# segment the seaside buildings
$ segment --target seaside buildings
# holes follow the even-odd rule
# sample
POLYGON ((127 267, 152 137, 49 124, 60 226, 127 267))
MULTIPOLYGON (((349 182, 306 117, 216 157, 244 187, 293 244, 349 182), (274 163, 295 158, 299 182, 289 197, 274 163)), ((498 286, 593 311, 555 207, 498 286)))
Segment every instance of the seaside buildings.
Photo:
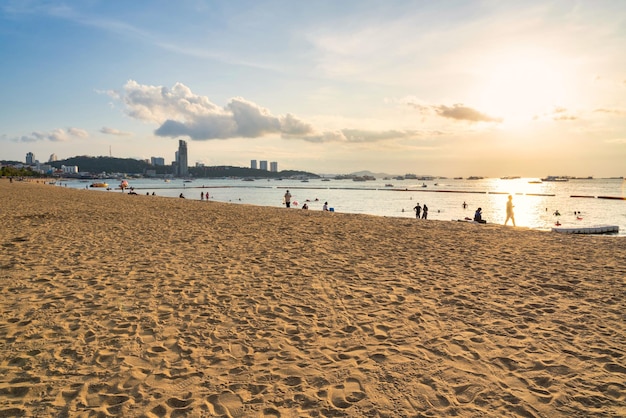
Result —
POLYGON ((29 165, 33 165, 35 162, 35 158, 33 153, 32 152, 28 152, 26 155, 26 164, 29 165))
MULTIPOLYGON (((269 163, 269 171, 272 172, 278 172, 278 163, 274 161, 269 163)), ((259 169, 267 171, 268 169, 268 162, 265 160, 261 160, 263 161, 260 161, 259 169)), ((251 160, 250 168, 253 169, 257 169, 257 160, 251 160)))
POLYGON ((150 161, 152 166, 164 166, 165 164, 165 159, 162 157, 151 157, 151 159, 150 161))
POLYGON ((175 154, 175 160, 173 164, 174 175, 178 177, 186 177, 189 175, 188 164, 188 160, 187 143, 183 140, 179 140, 179 147, 175 154))

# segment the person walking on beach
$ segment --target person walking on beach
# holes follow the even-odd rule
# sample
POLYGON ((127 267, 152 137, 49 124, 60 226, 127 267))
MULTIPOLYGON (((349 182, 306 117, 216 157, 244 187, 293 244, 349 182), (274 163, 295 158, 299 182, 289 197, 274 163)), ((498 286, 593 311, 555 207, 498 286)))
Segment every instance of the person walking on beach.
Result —
POLYGON ((290 201, 292 196, 289 191, 290 190, 287 190, 284 196, 284 203, 287 208, 290 208, 290 201))
POLYGON ((512 195, 508 195, 508 201, 506 205, 506 219, 504 225, 506 226, 509 220, 510 218, 512 222, 514 227, 516 226, 514 216, 514 212, 513 210, 514 206, 512 202, 512 195))
POLYGON ((422 219, 427 219, 428 212, 428 208, 426 204, 424 204, 422 210, 423 214, 422 215, 422 219))
POLYGON ((421 213, 422 208, 421 207, 419 203, 417 203, 417 204, 413 209, 416 213, 416 219, 420 219, 421 213))

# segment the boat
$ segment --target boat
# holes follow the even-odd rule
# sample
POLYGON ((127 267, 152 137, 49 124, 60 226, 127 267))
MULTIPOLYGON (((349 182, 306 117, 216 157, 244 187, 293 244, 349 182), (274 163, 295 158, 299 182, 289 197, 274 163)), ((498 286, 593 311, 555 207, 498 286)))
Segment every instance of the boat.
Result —
POLYGON ((108 188, 108 183, 102 182, 95 182, 89 185, 91 186, 88 187, 97 188, 108 188))
POLYGON ((619 226, 613 225, 600 225, 598 226, 585 227, 559 228, 552 228, 552 231, 555 232, 569 234, 613 234, 619 233, 619 226))
POLYGON ((389 184, 385 184, 385 187, 394 187, 393 184, 387 183, 389 184))
POLYGON ((562 176, 547 176, 547 177, 540 179, 544 182, 565 182, 569 181, 569 178, 562 176))

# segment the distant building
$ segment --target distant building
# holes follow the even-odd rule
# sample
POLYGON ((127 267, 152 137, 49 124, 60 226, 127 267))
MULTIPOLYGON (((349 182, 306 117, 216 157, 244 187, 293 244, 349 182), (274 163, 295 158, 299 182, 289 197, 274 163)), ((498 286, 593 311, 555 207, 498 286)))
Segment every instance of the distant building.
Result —
POLYGON ((35 161, 35 158, 33 153, 32 152, 28 152, 26 155, 26 164, 29 165, 33 165, 35 161))
POLYGON ((163 166, 165 165, 165 161, 163 157, 151 157, 151 159, 150 161, 152 166, 163 166))
POLYGON ((61 168, 62 172, 68 174, 78 174, 79 172, 79 167, 77 166, 68 166, 62 165, 61 168))
POLYGON ((262 160, 261 162, 260 160, 260 165, 259 169, 267 171, 268 169, 268 162, 266 160, 262 160))
POLYGON ((251 160, 250 168, 253 169, 257 169, 257 160, 251 160))
POLYGON ((48 162, 54 162, 58 160, 57 155, 53 153, 53 154, 50 155, 48 162))
POLYGON ((276 162, 270 162, 270 171, 273 172, 278 172, 278 163, 276 162))
POLYGON ((179 146, 178 150, 175 155, 176 159, 176 169, 175 174, 179 177, 185 177, 189 175, 188 166, 188 160, 187 143, 183 140, 179 140, 179 146))

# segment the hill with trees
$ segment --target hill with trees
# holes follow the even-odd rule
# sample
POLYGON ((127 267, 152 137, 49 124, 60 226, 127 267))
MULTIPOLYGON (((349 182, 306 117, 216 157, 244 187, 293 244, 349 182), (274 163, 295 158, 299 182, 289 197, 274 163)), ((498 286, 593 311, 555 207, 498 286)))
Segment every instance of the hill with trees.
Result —
MULTIPOLYGON (((84 156, 75 157, 48 163, 59 170, 63 166, 78 166, 81 173, 87 172, 96 175, 118 173, 147 176, 149 175, 164 176, 172 175, 173 169, 172 165, 155 166, 146 161, 129 158, 119 158, 102 156, 98 157, 84 156)), ((204 166, 200 167, 189 167, 190 177, 201 178, 237 177, 244 178, 248 177, 255 178, 285 178, 296 177, 317 178, 321 176, 309 172, 294 170, 286 170, 275 172, 244 167, 226 166, 204 166)))

